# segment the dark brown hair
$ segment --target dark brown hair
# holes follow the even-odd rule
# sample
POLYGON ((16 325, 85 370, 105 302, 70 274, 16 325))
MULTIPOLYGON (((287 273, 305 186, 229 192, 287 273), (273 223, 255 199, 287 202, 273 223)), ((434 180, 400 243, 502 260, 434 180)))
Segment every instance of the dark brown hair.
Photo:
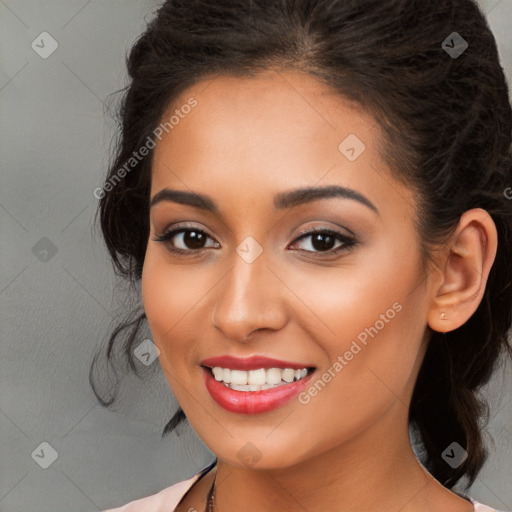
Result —
MULTIPOLYGON (((410 424, 420 438, 424 451, 424 464, 439 481, 449 488, 465 476, 470 487, 487 457, 479 424, 489 415, 478 393, 496 368, 502 353, 512 355, 507 333, 512 323, 512 202, 506 192, 512 184, 511 111, 506 79, 500 64, 495 40, 478 5, 472 0, 169 0, 163 4, 133 47, 126 62, 130 79, 119 107, 120 130, 115 153, 98 206, 103 236, 117 272, 134 285, 140 281, 149 233, 149 200, 152 151, 112 186, 112 179, 155 130, 171 101, 193 84, 215 75, 254 76, 261 70, 295 68, 311 75, 373 115, 385 134, 383 155, 398 177, 419 194, 417 226, 427 263, 434 244, 446 239, 466 210, 478 207, 489 211, 498 229, 498 250, 480 306, 464 326, 445 334, 430 331, 429 346, 416 383, 410 409, 410 424), (441 458, 442 452, 455 440, 468 451, 468 458, 455 470, 441 458), (464 41, 469 45, 459 56, 455 52, 464 41)), ((116 341, 125 339, 121 350, 134 372, 133 349, 146 319, 141 309, 114 331, 107 343, 107 360, 113 360, 116 341)), ((94 369, 100 354, 95 355, 89 379, 102 405, 110 405, 114 398, 102 398, 94 369)), ((163 436, 169 433, 186 417, 180 408, 164 429, 163 436)))

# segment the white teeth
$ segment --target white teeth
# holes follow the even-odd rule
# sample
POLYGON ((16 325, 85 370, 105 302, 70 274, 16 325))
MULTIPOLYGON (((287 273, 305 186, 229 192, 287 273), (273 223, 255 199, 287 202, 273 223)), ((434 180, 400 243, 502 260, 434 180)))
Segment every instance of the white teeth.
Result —
POLYGON ((307 369, 301 369, 299 370, 295 370, 295 379, 298 380, 299 380, 307 375, 307 369))
POLYGON ((266 382, 266 370, 262 368, 261 369, 255 370, 250 370, 248 373, 248 384, 252 385, 256 385, 260 386, 265 384, 266 382))
POLYGON ((237 370, 231 370, 231 384, 236 385, 245 385, 248 383, 247 380, 248 376, 247 375, 247 371, 237 370))
POLYGON ((258 391, 284 385, 303 378, 309 373, 306 368, 297 370, 289 368, 283 369, 279 368, 259 369, 246 371, 242 370, 232 370, 228 368, 214 367, 212 370, 214 378, 219 382, 223 382, 226 386, 239 391, 258 391))
POLYGON ((226 368, 222 369, 223 373, 222 374, 222 381, 226 383, 230 383, 231 381, 231 370, 226 368))
POLYGON ((282 372, 282 379, 288 383, 293 382, 295 375, 295 370, 291 369, 284 369, 282 372))
POLYGON ((267 384, 271 385, 275 384, 279 384, 281 381, 282 370, 278 368, 269 368, 266 373, 266 378, 267 384))
POLYGON ((244 385, 231 384, 229 387, 232 389, 241 391, 245 391, 248 386, 244 385))

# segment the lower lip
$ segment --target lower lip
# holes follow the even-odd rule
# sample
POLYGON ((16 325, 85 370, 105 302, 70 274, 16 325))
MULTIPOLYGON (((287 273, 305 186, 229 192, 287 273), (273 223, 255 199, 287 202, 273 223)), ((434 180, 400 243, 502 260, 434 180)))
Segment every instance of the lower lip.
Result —
POLYGON ((284 405, 300 393, 308 384, 314 372, 312 372, 305 377, 297 381, 265 390, 257 391, 240 391, 231 389, 227 387, 222 383, 216 380, 206 368, 202 367, 206 387, 213 399, 223 408, 231 412, 242 414, 258 414, 276 409, 284 405))

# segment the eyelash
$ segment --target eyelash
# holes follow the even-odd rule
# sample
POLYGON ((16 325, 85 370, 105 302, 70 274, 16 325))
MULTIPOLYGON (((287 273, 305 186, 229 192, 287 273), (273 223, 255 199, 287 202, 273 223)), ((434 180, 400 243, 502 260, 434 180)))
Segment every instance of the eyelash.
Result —
MULTIPOLYGON (((302 250, 302 252, 331 256, 343 251, 347 251, 354 248, 358 243, 355 238, 351 237, 330 229, 312 228, 301 231, 293 241, 293 244, 300 240, 316 234, 325 234, 341 241, 342 245, 326 251, 316 251, 302 250)), ((210 248, 191 249, 185 250, 176 248, 171 243, 167 244, 172 238, 178 234, 193 231, 205 235, 209 238, 213 239, 205 231, 191 227, 181 227, 165 232, 161 235, 157 235, 151 240, 162 243, 166 243, 167 249, 178 257, 185 257, 193 255, 204 249, 210 248)))

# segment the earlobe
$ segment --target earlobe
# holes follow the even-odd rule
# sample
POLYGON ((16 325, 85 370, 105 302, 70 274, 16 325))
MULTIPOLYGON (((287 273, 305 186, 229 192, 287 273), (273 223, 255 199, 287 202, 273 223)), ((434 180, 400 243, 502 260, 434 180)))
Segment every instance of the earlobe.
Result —
POLYGON ((429 327, 435 331, 442 332, 449 332, 461 326, 471 317, 478 307, 482 299, 490 271, 496 255, 497 245, 497 232, 495 224, 488 212, 482 209, 476 208, 465 212, 461 217, 454 233, 446 244, 446 250, 438 263, 438 270, 440 277, 432 288, 432 297, 427 320, 429 327))

